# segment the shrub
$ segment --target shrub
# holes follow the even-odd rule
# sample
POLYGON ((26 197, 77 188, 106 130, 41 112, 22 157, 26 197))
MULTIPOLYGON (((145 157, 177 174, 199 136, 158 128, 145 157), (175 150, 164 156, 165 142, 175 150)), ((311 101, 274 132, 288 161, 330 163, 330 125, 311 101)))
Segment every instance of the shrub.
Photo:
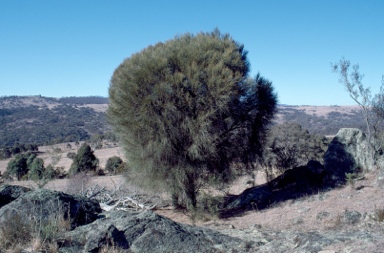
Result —
POLYGON ((110 158, 107 161, 105 168, 105 170, 113 174, 120 173, 121 173, 124 168, 123 160, 120 157, 114 156, 110 158))
POLYGON ((76 155, 76 153, 72 152, 68 152, 67 154, 67 158, 69 158, 73 160, 75 159, 76 155))
POLYGON ((69 171, 69 175, 71 176, 80 172, 96 172, 96 171, 98 167, 99 161, 94 154, 94 153, 91 148, 87 143, 83 143, 79 149, 72 163, 69 171))

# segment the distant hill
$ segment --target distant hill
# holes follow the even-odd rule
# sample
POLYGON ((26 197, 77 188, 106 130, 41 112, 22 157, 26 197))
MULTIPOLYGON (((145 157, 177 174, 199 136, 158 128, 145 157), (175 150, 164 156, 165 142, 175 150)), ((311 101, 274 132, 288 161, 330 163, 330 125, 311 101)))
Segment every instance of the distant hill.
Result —
MULTIPOLYGON (((54 98, 39 96, 8 96, 6 97, 0 97, 0 147, 11 147, 18 143, 27 144, 38 144, 38 145, 87 140, 96 134, 100 135, 110 133, 110 129, 107 124, 105 115, 108 105, 108 99, 104 97, 72 97, 54 98)), ((273 124, 280 124, 284 122, 295 122, 301 125, 311 133, 323 135, 335 135, 340 128, 345 127, 354 127, 364 129, 363 116, 357 106, 299 106, 279 105, 277 114, 273 124)))
POLYGON ((275 124, 280 124, 284 122, 295 122, 301 125, 305 129, 307 129, 310 133, 328 136, 332 136, 336 134, 340 128, 357 128, 365 130, 365 126, 363 114, 358 106, 298 106, 278 105, 278 112, 274 120, 275 124))
POLYGON ((106 122, 105 113, 109 99, 101 97, 75 97, 53 98, 38 96, 10 96, 8 97, 0 97, 0 147, 8 146, 13 146, 17 143, 28 143, 41 145, 46 144, 51 144, 63 142, 78 141, 89 139, 92 135, 105 133, 110 131, 106 122))

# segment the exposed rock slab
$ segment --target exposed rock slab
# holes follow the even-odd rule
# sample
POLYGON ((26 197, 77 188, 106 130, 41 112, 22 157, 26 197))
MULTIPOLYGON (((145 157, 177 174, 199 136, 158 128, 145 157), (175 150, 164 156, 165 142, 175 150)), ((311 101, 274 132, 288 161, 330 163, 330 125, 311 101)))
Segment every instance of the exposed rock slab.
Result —
POLYGON ((333 184, 344 183, 345 181, 345 173, 352 173, 361 170, 371 171, 375 169, 375 165, 374 160, 367 137, 360 129, 350 128, 341 128, 330 144, 324 156, 324 166, 327 172, 328 178, 328 182, 333 184))
POLYGON ((97 252, 104 247, 110 247, 113 245, 123 252, 189 252, 241 252, 244 245, 241 239, 231 237, 209 229, 180 224, 149 211, 139 213, 135 213, 119 211, 114 211, 107 214, 107 217, 99 219, 92 223, 84 226, 79 227, 72 231, 65 233, 59 241, 63 249, 80 248, 87 252, 97 252))
POLYGON ((0 208, 0 224, 6 219, 12 219, 16 214, 25 219, 46 220, 52 218, 52 215, 60 216, 65 219, 69 219, 71 227, 72 228, 92 222, 98 218, 98 214, 102 211, 98 203, 94 201, 78 196, 74 196, 60 192, 41 189, 32 191, 28 191, 10 203, 0 208))
POLYGON ((222 231, 229 235, 238 237, 248 241, 251 246, 257 245, 257 247, 247 252, 274 253, 284 253, 288 252, 301 253, 307 253, 320 252, 330 250, 335 250, 332 252, 380 252, 378 251, 371 251, 370 248, 380 248, 380 246, 384 246, 384 242, 380 231, 369 231, 363 230, 359 231, 349 229, 340 231, 332 230, 319 232, 319 231, 300 232, 294 231, 285 231, 263 230, 264 229, 254 230, 249 229, 245 230, 241 230, 237 232, 233 230, 222 231), (339 251, 340 244, 345 246, 342 248, 346 251, 339 251))
POLYGON ((2 185, 0 188, 0 208, 9 203, 15 200, 22 195, 27 192, 31 190, 30 189, 22 186, 12 185, 2 185))

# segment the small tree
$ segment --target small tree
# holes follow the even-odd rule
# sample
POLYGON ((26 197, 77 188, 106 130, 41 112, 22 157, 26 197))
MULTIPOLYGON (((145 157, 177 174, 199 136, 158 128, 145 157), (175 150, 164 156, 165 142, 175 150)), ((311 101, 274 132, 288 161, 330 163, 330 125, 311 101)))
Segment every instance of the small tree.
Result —
POLYGON ((38 180, 39 180, 44 177, 45 170, 44 166, 44 162, 43 159, 35 157, 30 163, 28 166, 29 169, 28 174, 28 178, 35 181, 38 180))
POLYGON ((27 156, 22 154, 16 154, 14 158, 10 160, 7 166, 7 168, 6 170, 8 175, 12 176, 16 176, 17 180, 21 181, 20 180, 28 173, 27 158, 27 156))
POLYGON ((258 75, 253 79, 248 78, 249 65, 244 48, 228 35, 223 35, 217 30, 211 33, 201 33, 195 36, 190 34, 179 36, 172 40, 149 47, 125 60, 115 71, 112 77, 109 91, 110 103, 107 114, 125 150, 131 175, 143 186, 154 188, 159 186, 173 194, 174 205, 182 205, 192 209, 196 207, 197 195, 201 186, 208 182, 229 182, 235 178, 232 163, 243 164, 244 169, 250 168, 262 152, 266 127, 275 113, 277 100, 271 82, 258 75))
POLYGON ((372 97, 370 88, 365 88, 362 82, 363 75, 359 72, 359 65, 356 64, 352 66, 352 70, 350 73, 351 62, 343 58, 338 63, 332 64, 332 70, 340 75, 339 82, 344 85, 350 96, 358 105, 361 109, 363 113, 365 121, 368 140, 371 146, 373 157, 377 153, 382 151, 382 145, 380 140, 379 142, 379 127, 384 119, 384 75, 382 78, 382 84, 380 88, 380 92, 372 97))
POLYGON ((81 172, 88 172, 92 171, 94 172, 96 171, 98 167, 99 161, 94 154, 94 153, 91 148, 87 143, 83 143, 81 147, 79 149, 72 163, 70 168, 69 175, 73 175, 78 173, 81 172))

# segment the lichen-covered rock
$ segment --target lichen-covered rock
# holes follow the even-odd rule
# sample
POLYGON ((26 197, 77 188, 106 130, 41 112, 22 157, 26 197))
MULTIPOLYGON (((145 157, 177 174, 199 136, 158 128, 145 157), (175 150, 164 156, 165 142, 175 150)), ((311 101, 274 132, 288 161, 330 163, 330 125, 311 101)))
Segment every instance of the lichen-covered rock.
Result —
POLYGON ((2 185, 0 188, 0 208, 7 204, 8 204, 16 199, 25 193, 31 190, 31 189, 22 186, 12 185, 2 185))
POLYGON ((97 202, 78 196, 74 196, 60 192, 43 189, 39 189, 37 190, 29 191, 23 194, 15 200, 8 204, 0 208, 0 224, 7 219, 11 219, 16 215, 25 219, 41 220, 42 221, 52 219, 52 216, 57 216, 69 221, 72 229, 78 226, 90 223, 97 219, 98 215, 102 210, 97 202))
POLYGON ((378 170, 376 176, 375 182, 375 186, 382 189, 384 188, 384 159, 381 157, 380 157, 377 162, 379 163, 377 167, 378 167, 378 170))
POLYGON ((334 184, 345 183, 345 173, 353 173, 361 170, 370 171, 375 169, 374 157, 367 138, 365 134, 361 130, 353 128, 341 128, 330 144, 324 156, 324 166, 328 176, 328 183, 334 184))
POLYGON ((72 231, 66 233, 58 240, 62 249, 70 249, 74 247, 82 250, 86 252, 100 252, 101 249, 114 246, 119 249, 119 252, 129 252, 133 253, 138 252, 205 252, 244 252, 241 248, 243 244, 241 240, 237 238, 233 238, 206 228, 200 228, 188 225, 180 224, 158 215, 150 211, 138 213, 115 211, 111 211, 106 217, 84 226, 79 227, 72 231))
POLYGON ((341 220, 344 223, 350 225, 354 225, 360 222, 362 217, 362 214, 356 211, 350 211, 346 210, 348 211, 343 212, 341 220))

